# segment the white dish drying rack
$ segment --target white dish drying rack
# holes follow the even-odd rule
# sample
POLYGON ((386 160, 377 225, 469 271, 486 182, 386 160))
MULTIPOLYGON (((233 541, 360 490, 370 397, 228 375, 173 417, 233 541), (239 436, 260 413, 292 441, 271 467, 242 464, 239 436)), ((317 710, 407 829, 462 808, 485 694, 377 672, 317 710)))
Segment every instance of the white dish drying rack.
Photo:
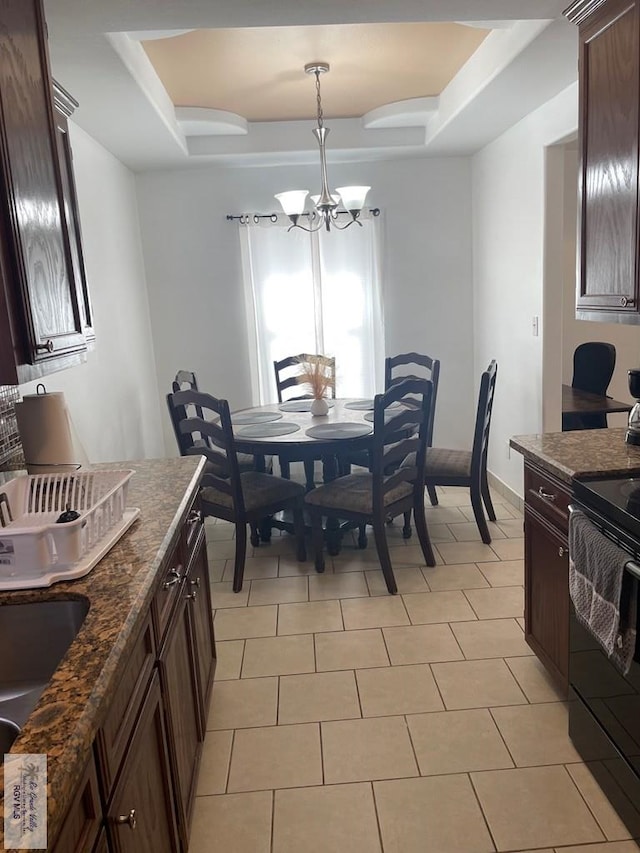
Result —
POLYGON ((0 488, 0 590, 22 589, 49 586, 56 581, 78 578, 87 574, 118 540, 139 515, 139 509, 126 507, 128 484, 134 470, 102 470, 18 476, 0 488), (57 522, 61 515, 70 510, 79 516, 71 521, 57 522))

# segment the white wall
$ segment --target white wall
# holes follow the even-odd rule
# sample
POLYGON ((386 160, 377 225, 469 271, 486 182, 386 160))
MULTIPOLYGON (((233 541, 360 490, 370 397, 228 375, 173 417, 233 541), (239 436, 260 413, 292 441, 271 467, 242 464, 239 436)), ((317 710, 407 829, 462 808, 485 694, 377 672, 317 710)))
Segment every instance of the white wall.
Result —
MULTIPOLYGON (((130 460, 164 455, 143 260, 141 250, 134 176, 128 169, 76 125, 70 126, 86 270, 94 314, 97 345, 84 364, 44 377, 47 391, 63 391, 79 438, 91 462, 130 460)), ((34 393, 36 382, 20 386, 21 394, 34 393)))
POLYGON ((473 158, 473 268, 474 290, 474 372, 476 379, 492 357, 498 360, 498 374, 489 455, 489 469, 510 488, 522 495, 522 458, 514 453, 508 454, 508 440, 512 435, 536 433, 542 430, 542 334, 545 233, 545 149, 577 129, 577 83, 569 88, 521 121, 473 158), (541 319, 540 337, 532 336, 532 319, 535 315, 541 319))
MULTIPOLYGON (((192 170, 142 174, 137 177, 138 198, 153 331, 159 393, 163 399, 178 368, 195 370, 201 388, 229 400, 233 409, 252 404, 248 367, 245 313, 237 224, 225 222, 226 213, 269 212, 277 208, 274 192, 297 187, 314 188, 319 185, 319 167, 295 167, 227 168, 205 167, 192 170)), ((453 158, 335 165, 329 167, 332 186, 355 182, 372 185, 369 203, 383 208, 383 274, 386 350, 388 354, 415 349, 442 359, 435 440, 452 447, 470 446, 474 406, 472 374, 472 325, 470 167, 469 159, 453 158)), ((167 415, 164 420, 167 453, 176 451, 167 415)))

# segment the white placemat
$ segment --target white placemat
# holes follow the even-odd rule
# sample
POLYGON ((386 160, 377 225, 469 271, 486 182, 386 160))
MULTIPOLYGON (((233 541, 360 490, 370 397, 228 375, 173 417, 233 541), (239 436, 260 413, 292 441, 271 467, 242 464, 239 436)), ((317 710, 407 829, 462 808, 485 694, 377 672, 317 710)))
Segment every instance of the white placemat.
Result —
POLYGON ((280 420, 284 416, 279 412, 274 411, 272 412, 239 412, 231 415, 233 424, 239 425, 250 424, 260 424, 280 420))
POLYGON ((306 430, 306 435, 313 438, 323 439, 328 438, 344 439, 362 437, 371 433, 372 428, 364 424, 345 422, 336 422, 317 425, 306 430))
MULTIPOLYGON (((281 411, 288 412, 309 412, 314 399, 303 399, 301 400, 292 400, 281 403, 278 407, 281 411)), ((331 399, 326 399, 325 401, 330 409, 335 405, 335 401, 331 399)))
POLYGON ((263 438, 289 434, 300 430, 300 426, 294 423, 282 421, 274 423, 264 423, 244 426, 234 431, 237 438, 263 438))
MULTIPOLYGON (((374 399, 364 399, 350 402, 344 405, 345 408, 358 411, 372 411, 374 408, 374 399)), ((391 404, 386 408, 397 408, 401 406, 400 402, 397 401, 391 404)))
POLYGON ((350 402, 345 404, 345 408, 358 411, 369 411, 374 409, 374 403, 373 399, 364 399, 350 402))
MULTIPOLYGON (((389 412, 388 409, 385 413, 385 423, 392 418, 397 417, 399 413, 397 411, 389 412)), ((365 421, 374 422, 374 412, 367 412, 363 417, 365 421)), ((392 408, 396 408, 395 405, 391 406, 386 409, 392 408)), ((399 405, 397 408, 400 408, 399 405)))

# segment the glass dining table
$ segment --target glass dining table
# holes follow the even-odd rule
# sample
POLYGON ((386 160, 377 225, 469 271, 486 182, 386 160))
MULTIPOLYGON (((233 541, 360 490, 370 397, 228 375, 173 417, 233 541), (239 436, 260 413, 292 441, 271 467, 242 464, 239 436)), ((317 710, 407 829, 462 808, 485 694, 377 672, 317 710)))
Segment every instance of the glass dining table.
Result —
MULTIPOLYGON (((313 416, 310 410, 312 399, 294 400, 254 407, 233 412, 231 416, 237 452, 254 454, 258 460, 268 456, 286 455, 287 460, 303 462, 320 458, 323 463, 323 478, 326 483, 339 475, 340 461, 357 453, 370 450, 373 436, 373 399, 328 399, 329 410, 327 415, 313 416)), ((329 553, 337 554, 340 548, 341 528, 338 519, 327 519, 326 536, 329 553)), ((282 515, 271 520, 269 525, 288 530, 292 529, 291 521, 282 515)), ((307 490, 314 487, 313 482, 307 482, 307 490)), ((267 538, 265 529, 260 536, 267 538)))

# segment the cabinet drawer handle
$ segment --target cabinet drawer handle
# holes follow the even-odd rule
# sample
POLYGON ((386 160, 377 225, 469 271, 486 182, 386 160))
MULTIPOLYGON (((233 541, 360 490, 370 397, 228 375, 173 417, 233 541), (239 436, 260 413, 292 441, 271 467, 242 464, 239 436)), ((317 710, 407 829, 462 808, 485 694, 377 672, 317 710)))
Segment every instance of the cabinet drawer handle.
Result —
POLYGON ((541 485, 538 489, 538 495, 542 498, 551 502, 555 502, 557 497, 556 494, 552 493, 545 492, 541 485))
POLYGON ((565 555, 567 552, 565 548, 561 546, 558 549, 558 556, 561 557, 565 556, 565 555))
POLYGON ((198 591, 196 587, 191 593, 186 595, 185 598, 188 600, 196 601, 198 591))
POLYGON ((131 809, 127 815, 121 815, 115 818, 115 823, 120 825, 127 824, 132 830, 136 829, 137 824, 136 809, 131 809))
POLYGON ((632 298, 628 298, 623 296, 620 300, 620 303, 622 307, 630 307, 634 305, 636 300, 632 298))
POLYGON ((171 571, 167 574, 169 579, 163 583, 163 589, 167 590, 178 583, 182 580, 182 576, 180 572, 180 567, 169 570, 171 571))
POLYGON ((201 582, 201 581, 200 577, 198 577, 194 579, 189 580, 192 587, 200 588, 201 582))
POLYGON ((54 344, 52 340, 48 339, 45 343, 41 344, 37 344, 35 348, 38 352, 44 351, 45 352, 52 353, 54 350, 54 344))
POLYGON ((190 524, 199 523, 203 522, 203 514, 201 510, 196 509, 191 511, 188 517, 188 523, 190 524))

